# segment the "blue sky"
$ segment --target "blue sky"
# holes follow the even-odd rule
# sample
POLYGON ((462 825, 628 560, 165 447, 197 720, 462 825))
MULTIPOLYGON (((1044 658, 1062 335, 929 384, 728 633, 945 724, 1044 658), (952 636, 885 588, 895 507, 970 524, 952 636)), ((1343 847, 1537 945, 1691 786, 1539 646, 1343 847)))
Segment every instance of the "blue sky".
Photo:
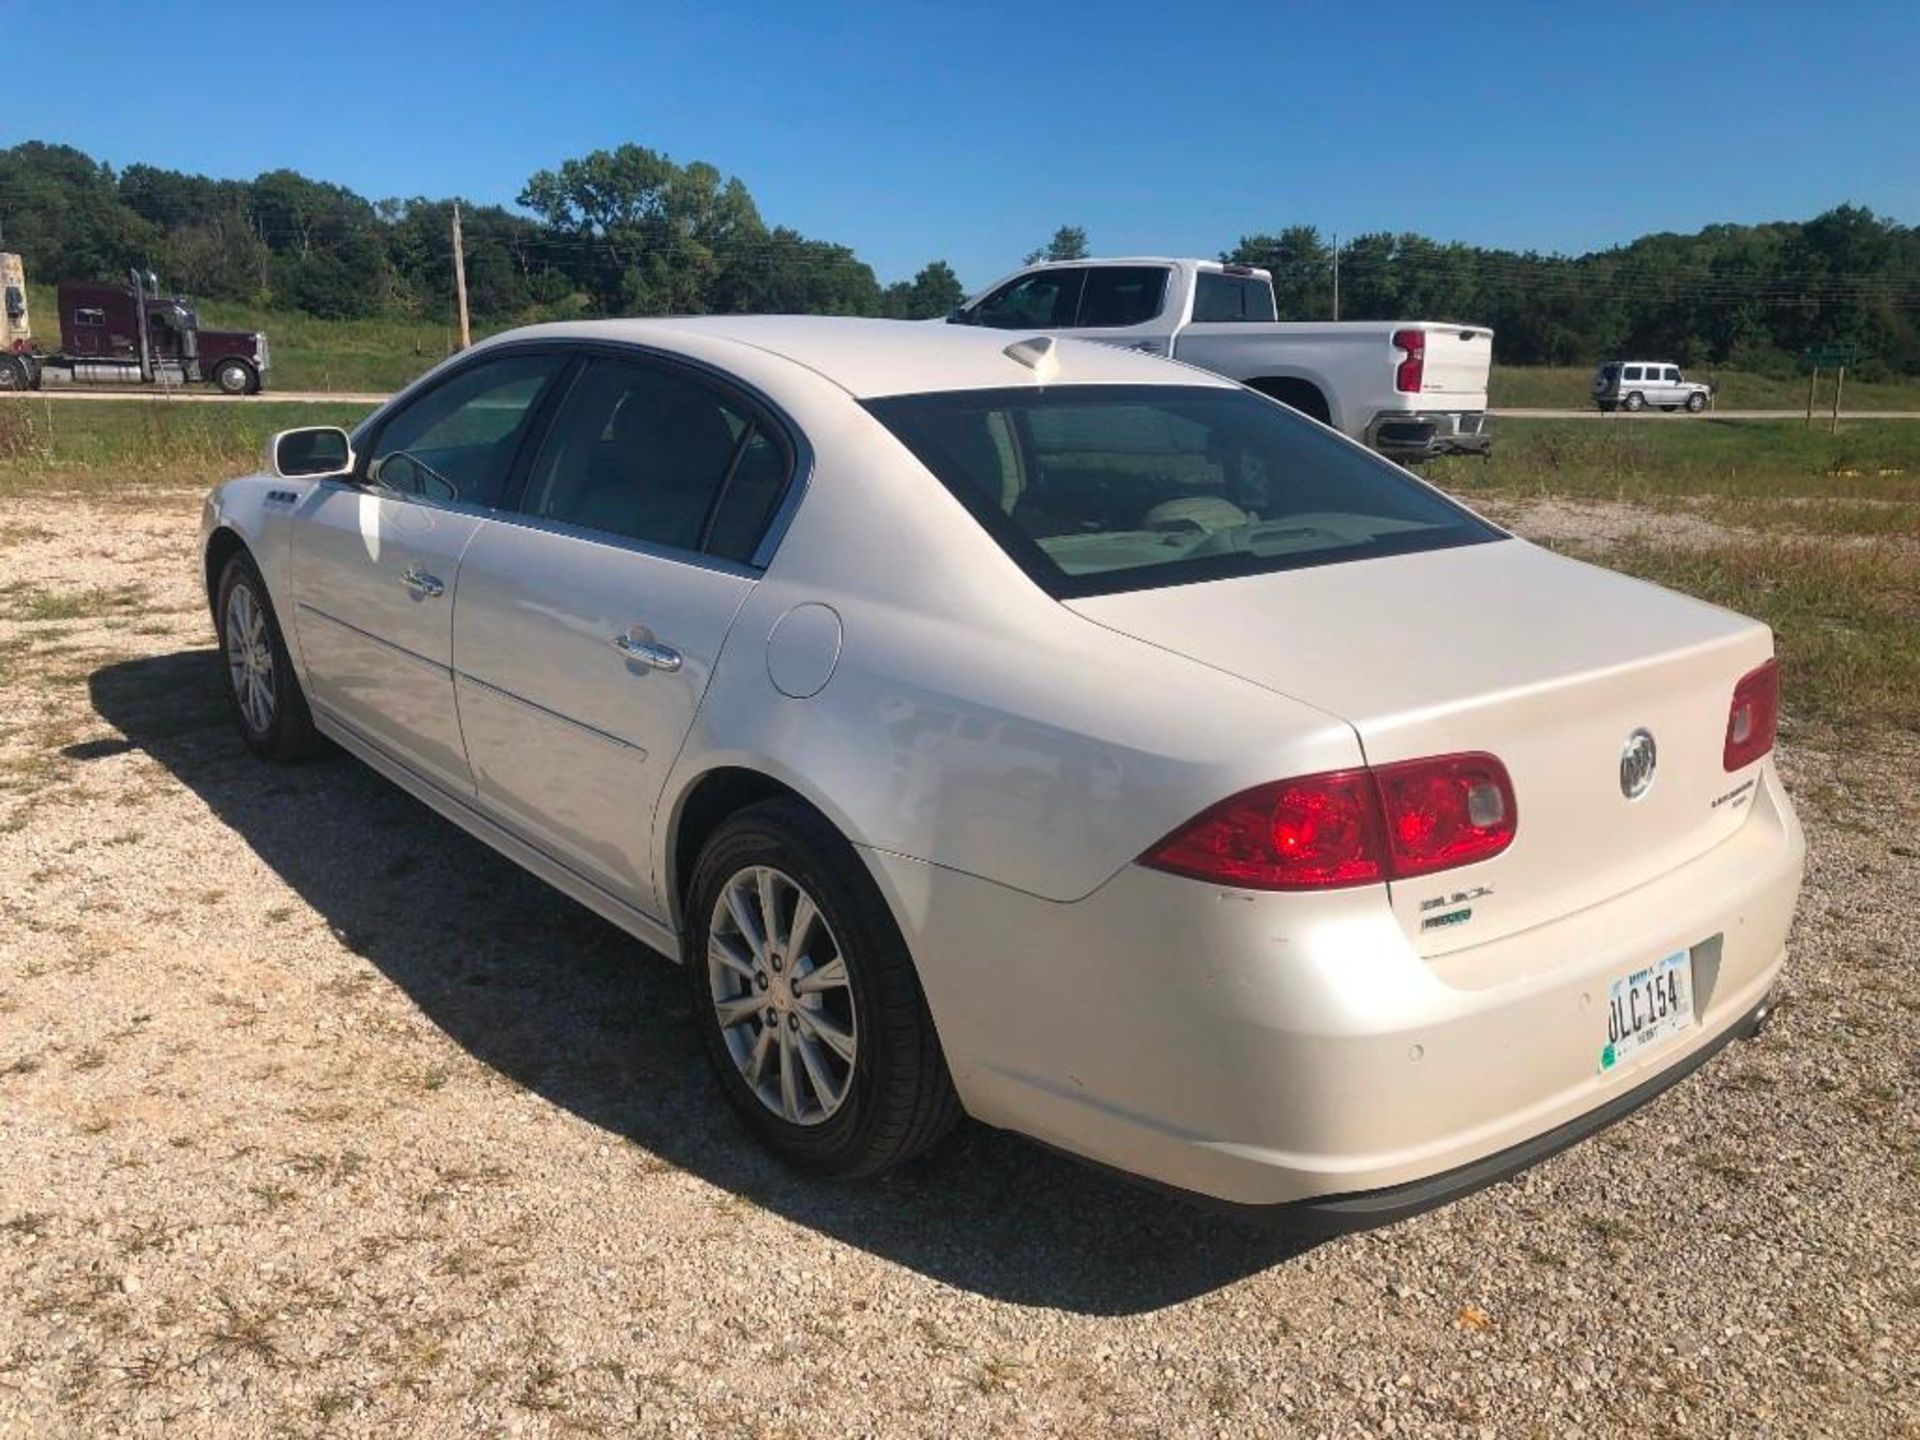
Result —
POLYGON ((369 196, 454 194, 510 204, 529 173, 569 157, 630 140, 740 176, 769 220, 851 245, 887 282, 944 256, 972 287, 1013 266, 1061 222, 1087 227, 1096 253, 1212 254, 1248 232, 1304 221, 1327 231, 1416 230, 1441 238, 1569 253, 1708 222, 1803 218, 1848 199, 1910 224, 1920 220, 1920 5, 1639 3, 1490 5, 891 5, 526 3, 218 5, 156 1, 122 7, 0 0, 0 23, 19 83, 0 117, 0 145, 31 138, 71 143, 120 167, 137 161, 237 178, 286 165, 369 196))

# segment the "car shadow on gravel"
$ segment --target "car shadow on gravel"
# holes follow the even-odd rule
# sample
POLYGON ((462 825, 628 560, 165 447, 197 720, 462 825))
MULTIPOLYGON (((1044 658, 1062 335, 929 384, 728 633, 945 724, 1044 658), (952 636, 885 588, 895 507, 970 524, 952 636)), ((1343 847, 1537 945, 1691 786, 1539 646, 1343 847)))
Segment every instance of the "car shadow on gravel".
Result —
POLYGON ((967 1123, 935 1155, 874 1181, 840 1185, 799 1177, 765 1156, 728 1114, 701 1052, 679 969, 515 866, 347 756, 295 767, 270 767, 246 754, 229 722, 217 652, 206 648, 117 663, 92 673, 89 691, 97 713, 189 787, 324 919, 342 943, 386 974, 446 1034, 511 1081, 668 1162, 782 1216, 956 1287, 1001 1300, 1095 1314, 1131 1314, 1177 1303, 1304 1253, 1310 1241, 1254 1229, 1092 1170, 1006 1133, 967 1123))

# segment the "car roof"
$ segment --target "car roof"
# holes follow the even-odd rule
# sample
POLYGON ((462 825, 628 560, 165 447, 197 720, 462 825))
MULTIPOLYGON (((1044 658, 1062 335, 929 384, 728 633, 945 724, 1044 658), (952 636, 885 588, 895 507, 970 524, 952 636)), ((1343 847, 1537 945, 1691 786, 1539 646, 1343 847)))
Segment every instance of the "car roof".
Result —
POLYGON ((741 346, 770 354, 815 372, 857 398, 913 393, 1042 384, 1157 384, 1232 388, 1232 382, 1203 371, 1114 346, 1056 337, 1052 362, 1040 368, 1009 355, 1007 350, 1032 336, 1025 332, 919 322, 838 317, 761 315, 583 321, 538 325, 497 335, 489 344, 532 338, 610 341, 672 348, 676 338, 741 346))

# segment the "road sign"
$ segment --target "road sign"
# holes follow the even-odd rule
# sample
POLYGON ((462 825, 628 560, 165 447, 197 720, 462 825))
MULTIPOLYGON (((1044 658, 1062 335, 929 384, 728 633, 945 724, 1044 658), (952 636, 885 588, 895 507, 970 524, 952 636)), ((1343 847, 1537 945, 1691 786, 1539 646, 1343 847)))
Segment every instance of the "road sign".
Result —
POLYGON ((1825 342, 1821 344, 1807 347, 1802 353, 1802 362, 1821 369, 1855 365, 1861 356, 1859 345, 1848 342, 1825 342))

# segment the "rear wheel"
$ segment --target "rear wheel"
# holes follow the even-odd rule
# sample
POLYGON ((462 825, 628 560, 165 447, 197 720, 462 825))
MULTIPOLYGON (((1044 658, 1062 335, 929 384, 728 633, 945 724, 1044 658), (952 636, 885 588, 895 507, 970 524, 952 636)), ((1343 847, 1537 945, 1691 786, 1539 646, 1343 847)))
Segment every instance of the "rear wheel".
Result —
POLYGON ((0 391, 25 391, 31 387, 31 373, 25 360, 15 355, 0 355, 0 391))
POLYGON ((729 1103, 755 1135, 785 1161, 815 1173, 839 1176, 874 1174, 933 1146, 955 1123, 960 1111, 911 958, 878 888, 848 844, 815 811, 795 800, 775 800, 749 807, 721 825, 702 851, 690 885, 688 977, 706 1046, 729 1103))
POLYGON ((1643 395, 1639 392, 1631 392, 1625 398, 1623 403, 1626 410, 1630 412, 1637 412, 1644 409, 1646 403, 1643 395))
POLYGON ((243 395, 251 393, 258 387, 253 369, 243 361, 230 359, 222 362, 216 368, 213 375, 213 382, 222 392, 231 395, 243 395))
POLYGON ((1706 397, 1703 393, 1695 392, 1688 397, 1684 408, 1690 413, 1700 413, 1706 406, 1706 397))
POLYGON ((263 758, 291 762, 319 753, 323 745, 297 679, 262 577, 250 556, 242 551, 229 560, 222 573, 216 600, 220 648, 228 679, 228 693, 237 725, 248 748, 263 758))

